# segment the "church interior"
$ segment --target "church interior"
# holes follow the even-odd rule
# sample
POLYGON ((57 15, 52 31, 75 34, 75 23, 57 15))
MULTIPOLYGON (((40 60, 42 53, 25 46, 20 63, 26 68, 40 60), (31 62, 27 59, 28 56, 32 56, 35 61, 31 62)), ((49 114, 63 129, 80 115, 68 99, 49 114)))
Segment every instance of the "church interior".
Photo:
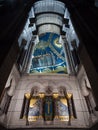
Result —
POLYGON ((46 130, 54 129, 59 130, 64 129, 75 130, 73 129, 93 130, 97 129, 98 125, 98 71, 97 48, 98 40, 97 36, 98 32, 98 0, 40 0, 0 0, 0 29, 1 33, 0 40, 0 104, 0 128, 5 130, 18 129, 35 129, 33 130, 42 129, 48 129, 46 130))

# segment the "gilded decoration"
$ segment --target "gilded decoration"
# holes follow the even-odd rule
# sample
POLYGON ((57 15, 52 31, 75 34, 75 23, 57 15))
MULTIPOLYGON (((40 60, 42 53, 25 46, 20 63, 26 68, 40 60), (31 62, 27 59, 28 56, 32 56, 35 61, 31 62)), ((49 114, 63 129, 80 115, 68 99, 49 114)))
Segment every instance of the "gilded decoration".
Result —
MULTIPOLYGON (((71 114, 73 115, 69 115, 69 110, 68 101, 71 101, 69 102, 70 106, 72 106, 71 102, 72 98, 72 93, 66 93, 66 94, 65 98, 64 96, 60 96, 58 92, 55 92, 53 94, 49 87, 48 88, 45 93, 42 92, 37 95, 39 96, 30 96, 30 93, 26 93, 25 96, 27 100, 28 98, 29 102, 28 117, 27 117, 29 122, 36 121, 38 120, 36 119, 40 119, 39 118, 44 120, 45 121, 51 121, 55 119, 57 117, 60 121, 64 121, 68 122, 70 118, 70 117, 74 117, 73 113, 71 110, 71 114)), ((72 108, 70 109, 72 110, 72 108)))

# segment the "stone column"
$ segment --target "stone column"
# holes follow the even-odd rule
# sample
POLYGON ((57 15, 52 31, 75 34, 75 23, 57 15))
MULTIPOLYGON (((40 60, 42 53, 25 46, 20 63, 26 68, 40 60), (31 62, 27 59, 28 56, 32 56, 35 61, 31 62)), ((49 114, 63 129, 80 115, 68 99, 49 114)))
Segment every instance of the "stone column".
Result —
POLYGON ((24 111, 24 115, 26 118, 26 125, 29 125, 28 116, 29 109, 30 101, 34 93, 34 90, 31 90, 31 93, 26 93, 25 96, 26 99, 24 111))
POLYGON ((26 71, 28 74, 31 66, 32 61, 32 57, 34 44, 32 41, 31 46, 31 48, 29 54, 28 60, 26 68, 26 71))
POLYGON ((40 99, 40 118, 44 117, 43 116, 43 102, 45 94, 44 93, 40 93, 39 95, 40 99))
POLYGON ((54 99, 54 110, 55 118, 59 119, 58 118, 58 108, 57 103, 57 99, 54 99))
POLYGON ((7 114, 10 103, 12 96, 9 96, 6 91, 5 92, 4 96, 0 105, 0 113, 3 114, 7 114))
POLYGON ((70 71, 70 69, 69 62, 67 53, 65 44, 67 43, 63 43, 64 53, 65 53, 65 57, 67 68, 68 74, 72 73, 70 71))
POLYGON ((94 65, 87 51, 86 50, 86 49, 83 45, 82 48, 80 52, 79 51, 79 56, 82 62, 86 72, 88 78, 91 86, 93 96, 94 96, 95 101, 96 105, 95 110, 98 111, 98 86, 97 88, 98 84, 98 74, 94 65))
POLYGON ((30 42, 27 50, 24 58, 23 65, 23 71, 24 73, 29 59, 31 47, 32 46, 31 42, 30 42))
POLYGON ((39 118, 42 118, 43 114, 43 100, 44 99, 40 98, 40 114, 39 118))
POLYGON ((57 93, 53 93, 54 106, 54 117, 57 118, 58 118, 58 114, 59 116, 58 111, 58 107, 57 102, 59 98, 59 96, 58 91, 57 93))
POLYGON ((7 95, 7 99, 6 100, 4 109, 4 113, 7 114, 8 110, 11 100, 12 96, 7 95))
POLYGON ((28 119, 28 115, 29 107, 30 99, 26 99, 24 111, 24 115, 26 119, 26 125, 29 125, 28 119))
POLYGON ((81 91, 83 96, 84 96, 87 106, 89 113, 90 115, 93 111, 93 107, 92 109, 91 103, 89 98, 89 94, 90 94, 89 88, 87 88, 86 83, 86 79, 85 79, 82 81, 81 88, 82 86, 81 91))
POLYGON ((68 74, 71 74, 71 66, 69 57, 68 53, 68 49, 66 40, 64 39, 63 38, 64 42, 63 45, 65 56, 67 67, 68 74))
POLYGON ((69 112, 69 125, 71 125, 71 119, 75 118, 74 115, 73 109, 72 98, 72 94, 70 93, 67 94, 67 99, 69 112))
POLYGON ((73 61, 72 54, 70 50, 70 48, 68 42, 66 40, 66 46, 69 59, 69 63, 72 75, 73 74, 75 74, 75 67, 73 61))
POLYGON ((72 57, 68 43, 64 37, 64 46, 66 59, 67 60, 68 72, 70 74, 75 73, 74 67, 72 63, 73 63, 72 58, 72 57))
POLYGON ((24 112, 23 116, 25 116, 26 120, 26 125, 29 125, 28 118, 28 114, 30 101, 31 97, 30 99, 30 94, 25 94, 26 102, 25 100, 24 112))
POLYGON ((21 51, 20 55, 19 59, 20 57, 19 63, 20 67, 20 71, 24 70, 23 69, 23 66, 25 57, 27 50, 24 49, 24 47, 21 51))
POLYGON ((71 101, 70 99, 71 97, 71 93, 70 95, 68 94, 67 93, 65 89, 64 91, 64 95, 67 100, 68 106, 69 116, 69 120, 68 125, 71 125, 71 117, 73 113, 71 101))

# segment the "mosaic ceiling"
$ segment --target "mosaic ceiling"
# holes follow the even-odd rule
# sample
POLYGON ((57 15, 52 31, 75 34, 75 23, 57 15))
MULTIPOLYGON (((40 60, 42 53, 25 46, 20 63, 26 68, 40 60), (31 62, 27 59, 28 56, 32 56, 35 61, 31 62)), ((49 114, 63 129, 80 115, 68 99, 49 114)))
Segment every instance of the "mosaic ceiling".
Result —
POLYGON ((61 37, 57 34, 53 33, 46 33, 44 34, 39 36, 39 43, 38 43, 34 46, 34 50, 32 56, 32 64, 30 69, 30 73, 67 73, 66 61, 64 53, 63 46, 60 42, 59 44, 59 37, 61 37))

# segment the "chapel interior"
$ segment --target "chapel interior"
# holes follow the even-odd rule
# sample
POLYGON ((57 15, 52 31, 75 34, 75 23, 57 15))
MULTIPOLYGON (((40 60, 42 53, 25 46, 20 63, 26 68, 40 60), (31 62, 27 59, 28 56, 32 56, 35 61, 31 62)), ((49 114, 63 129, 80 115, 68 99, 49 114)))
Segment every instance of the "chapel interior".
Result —
POLYGON ((98 53, 97 49, 98 39, 98 0, 0 0, 0 68, 0 128, 5 129, 3 130, 20 129, 27 130, 32 129, 36 130, 41 129, 46 129, 48 130, 53 129, 57 130, 66 129, 72 130, 76 129, 78 130, 82 129, 89 130, 94 130, 98 128, 98 59, 97 57, 98 53))

